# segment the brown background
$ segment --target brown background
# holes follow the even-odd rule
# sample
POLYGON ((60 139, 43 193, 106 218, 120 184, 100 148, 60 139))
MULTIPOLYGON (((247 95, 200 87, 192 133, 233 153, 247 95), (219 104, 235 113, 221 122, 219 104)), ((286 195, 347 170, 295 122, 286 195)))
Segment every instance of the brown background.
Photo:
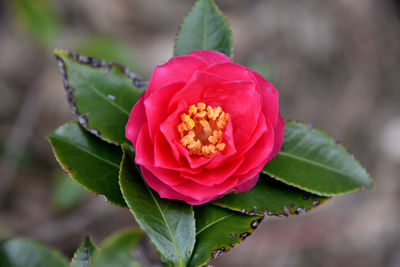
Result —
MULTIPOLYGON (((237 248, 214 261, 214 266, 333 266, 400 266, 400 210, 398 206, 400 198, 400 72, 400 27, 398 1, 382 0, 337 0, 333 1, 299 0, 295 1, 271 0, 266 1, 216 0, 218 4, 229 20, 233 31, 236 62, 254 67, 273 81, 280 94, 280 108, 283 116, 309 122, 329 132, 340 140, 356 155, 371 174, 376 184, 375 192, 364 190, 334 199, 311 213, 291 218, 266 218, 254 235, 237 248)), ((174 0, 56 0, 47 2, 62 24, 61 34, 51 43, 44 46, 39 44, 19 20, 12 1, 0 0, 0 161, 0 238, 18 235, 33 237, 61 250, 69 257, 86 234, 91 234, 97 243, 116 229, 134 224, 134 220, 127 210, 112 207, 95 195, 88 195, 82 204, 67 212, 57 211, 52 203, 53 180, 61 173, 44 135, 73 117, 65 99, 65 94, 52 49, 58 47, 76 51, 87 36, 101 36, 121 40, 127 47, 136 72, 148 79, 154 67, 165 62, 171 57, 174 37, 181 20, 194 1, 174 0)), ((141 247, 142 252, 152 250, 148 244, 141 247)))

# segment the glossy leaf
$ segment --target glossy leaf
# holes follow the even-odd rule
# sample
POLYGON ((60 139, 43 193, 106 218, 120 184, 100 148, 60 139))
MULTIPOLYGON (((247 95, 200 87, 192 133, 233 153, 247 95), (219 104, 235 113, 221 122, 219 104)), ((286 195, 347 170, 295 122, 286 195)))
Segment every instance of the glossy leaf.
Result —
POLYGON ((338 195, 354 191, 361 187, 373 188, 373 183, 369 175, 356 159, 340 144, 327 134, 319 129, 315 129, 306 124, 293 121, 287 121, 285 127, 285 133, 284 140, 281 152, 270 162, 265 166, 263 172, 285 183, 299 188, 309 192, 324 196, 331 196, 338 195))
POLYGON ((133 153, 127 149, 124 149, 124 156, 121 164, 120 179, 120 183, 123 194, 127 204, 139 225, 147 234, 154 245, 165 260, 174 266, 185 266, 189 259, 192 253, 195 241, 195 224, 193 207, 181 201, 160 198, 157 193, 150 189, 141 176, 136 165, 133 161, 133 153))
POLYGON ((233 193, 225 196, 224 197, 213 202, 213 204, 251 215, 287 216, 294 215, 306 212, 325 202, 330 198, 326 197, 323 197, 311 194, 293 187, 286 185, 267 176, 268 175, 261 174, 259 181, 252 189, 246 192, 238 194, 233 193))
POLYGON ((101 244, 99 249, 96 249, 90 262, 90 267, 140 267, 139 262, 132 257, 132 251, 144 235, 142 231, 135 229, 131 229, 127 230, 123 230, 113 234, 109 237, 101 244))
POLYGON ((215 258, 223 253, 228 251, 252 234, 264 217, 256 216, 249 216, 232 211, 209 204, 197 206, 194 207, 196 219, 196 242, 192 257, 189 264, 192 267, 205 265, 210 260, 215 258))
POLYGON ((70 267, 87 267, 91 266, 89 264, 93 254, 96 250, 97 249, 90 236, 89 236, 84 239, 84 240, 80 246, 74 254, 70 264, 70 267))
POLYGON ((108 63, 104 61, 78 55, 61 50, 55 50, 55 54, 58 61, 63 78, 64 86, 67 92, 67 97, 71 107, 78 120, 85 128, 101 138, 112 143, 121 144, 128 141, 125 137, 125 127, 131 110, 138 99, 142 91, 134 86, 142 86, 143 82, 137 75, 131 72, 128 68, 116 63, 108 63))
POLYGON ((56 158, 64 170, 76 181, 89 191, 98 194, 103 195, 112 203, 122 206, 126 206, 125 202, 122 196, 118 183, 119 165, 122 157, 122 153, 120 147, 104 142, 84 129, 76 122, 66 124, 51 132, 47 137, 53 148, 56 158))
POLYGON ((23 238, 11 238, 0 242, 0 267, 36 267, 41 266, 64 267, 68 267, 68 262, 66 258, 56 251, 47 248, 38 242, 29 239, 23 238))
POLYGON ((215 4, 213 0, 198 0, 192 9, 187 15, 181 24, 179 32, 176 37, 175 42, 174 56, 183 55, 196 50, 213 50, 221 52, 232 58, 233 56, 233 52, 232 35, 230 27, 225 17, 215 4))

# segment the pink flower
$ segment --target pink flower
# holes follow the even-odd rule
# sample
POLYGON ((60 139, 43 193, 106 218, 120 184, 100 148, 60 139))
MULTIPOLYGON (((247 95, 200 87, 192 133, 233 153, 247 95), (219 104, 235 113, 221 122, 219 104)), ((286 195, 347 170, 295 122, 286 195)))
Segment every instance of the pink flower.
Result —
POLYGON ((172 58, 165 64, 155 68, 148 87, 133 108, 126 126, 126 136, 132 143, 136 153, 135 161, 140 167, 144 178, 150 187, 159 193, 160 197, 181 200, 193 205, 199 205, 216 199, 229 192, 243 192, 249 190, 256 184, 261 170, 279 151, 283 142, 284 121, 280 114, 278 103, 278 94, 273 85, 256 72, 241 65, 233 63, 225 54, 213 51, 201 50, 189 54, 172 58))

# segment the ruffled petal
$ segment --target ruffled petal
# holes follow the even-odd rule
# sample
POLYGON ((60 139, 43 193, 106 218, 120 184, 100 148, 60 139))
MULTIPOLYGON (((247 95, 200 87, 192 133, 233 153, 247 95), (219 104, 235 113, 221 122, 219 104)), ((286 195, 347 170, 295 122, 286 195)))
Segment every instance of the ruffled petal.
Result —
POLYGON ((259 74, 255 71, 248 69, 252 72, 258 83, 260 88, 262 101, 262 111, 266 117, 267 118, 269 119, 272 125, 276 125, 278 117, 279 111, 279 107, 278 100, 279 94, 272 84, 259 74))
POLYGON ((165 137, 159 130, 155 136, 154 145, 154 157, 155 167, 163 168, 190 174, 197 174, 201 172, 201 169, 195 169, 191 168, 187 162, 182 158, 181 160, 177 161, 172 153, 172 149, 165 137))
POLYGON ((146 93, 142 93, 137 102, 132 109, 129 116, 128 121, 125 127, 125 134, 126 138, 132 142, 134 148, 136 149, 136 146, 139 133, 141 128, 143 124, 147 122, 147 121, 144 104, 144 94, 146 93))
POLYGON ((178 56, 171 59, 166 63, 160 66, 157 66, 154 70, 147 89, 146 92, 146 96, 151 95, 162 87, 172 83, 183 82, 185 83, 189 81, 195 71, 201 70, 207 67, 208 63, 199 57, 184 55, 182 56, 178 56))
POLYGON ((237 185, 239 178, 237 177, 231 177, 231 178, 220 184, 212 186, 208 186, 202 185, 192 181, 188 181, 183 184, 171 186, 173 190, 177 192, 191 197, 197 200, 199 204, 202 204, 216 199, 220 197, 233 188, 237 185))
POLYGON ((209 50, 198 50, 190 53, 187 55, 199 57, 206 61, 206 62, 210 64, 221 63, 232 62, 230 58, 224 54, 220 52, 209 50))
POLYGON ((220 64, 219 62, 216 62, 216 64, 213 64, 207 67, 204 71, 212 74, 217 75, 227 80, 232 81, 254 81, 256 80, 251 70, 241 65, 232 62, 220 64))
POLYGON ((252 169, 262 164, 266 161, 270 161, 272 157, 272 152, 274 145, 274 132, 271 125, 268 120, 267 129, 264 133, 252 147, 248 150, 244 156, 245 160, 240 167, 236 173, 236 174, 241 175, 248 173, 252 169))
POLYGON ((285 120, 281 117, 281 116, 279 112, 279 117, 277 121, 277 123, 274 130, 275 135, 274 139, 274 145, 272 153, 272 157, 274 157, 278 154, 281 149, 284 137, 285 120))
POLYGON ((192 205, 195 205, 204 204, 188 196, 186 196, 175 191, 169 186, 162 182, 151 172, 145 168, 146 167, 141 166, 141 172, 144 179, 149 186, 158 193, 161 198, 182 200, 192 205))
POLYGON ((164 183, 170 185, 175 185, 179 184, 184 183, 186 179, 180 176, 179 172, 173 171, 167 169, 159 168, 155 167, 154 160, 153 144, 148 133, 147 124, 144 124, 139 134, 137 144, 135 156, 135 161, 137 164, 145 167, 156 176, 164 183))
POLYGON ((259 173, 256 174, 256 175, 249 179, 245 182, 242 183, 233 190, 237 191, 239 193, 245 192, 249 190, 255 186, 258 181, 259 177, 259 173))
POLYGON ((201 185, 210 186, 223 183, 226 180, 232 176, 241 165, 245 158, 241 158, 236 160, 228 162, 222 165, 217 168, 210 170, 204 169, 201 173, 193 175, 186 173, 181 173, 182 176, 191 180, 201 185))
POLYGON ((144 101, 144 105, 146 110, 147 120, 149 125, 150 135, 152 140, 154 140, 154 135, 158 130, 161 124, 168 116, 167 110, 170 99, 184 86, 184 83, 179 82, 177 83, 173 83, 163 87, 158 90, 157 93, 149 95, 144 101))

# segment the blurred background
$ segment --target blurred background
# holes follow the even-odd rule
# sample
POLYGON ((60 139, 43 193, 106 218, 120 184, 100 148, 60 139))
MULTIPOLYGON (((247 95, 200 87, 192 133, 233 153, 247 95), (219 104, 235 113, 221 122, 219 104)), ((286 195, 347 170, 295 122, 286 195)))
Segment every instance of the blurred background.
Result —
MULTIPOLYGON (((363 190, 335 199, 307 214, 288 218, 266 218, 254 234, 235 249, 212 262, 213 266, 271 266, 275 267, 306 266, 364 266, 400 266, 400 109, 400 0, 343 0, 329 1, 307 0, 290 1, 272 0, 215 0, 231 24, 234 38, 235 61, 253 68, 273 82, 280 93, 280 107, 283 116, 309 122, 331 133, 351 150, 371 174, 376 184, 375 192, 363 190)), ((128 210, 114 207, 105 203, 104 199, 85 192, 71 181, 60 169, 45 138, 46 134, 60 125, 74 119, 67 103, 57 64, 52 54, 53 48, 62 48, 87 55, 123 63, 148 80, 155 66, 164 63, 172 56, 174 37, 181 20, 195 1, 177 0, 0 0, 0 239, 11 236, 26 236, 38 239, 70 256, 85 235, 90 234, 97 243, 118 228, 134 225, 134 221, 128 210)), ((144 243, 140 249, 151 253, 150 263, 157 264, 157 257, 151 245, 144 243)))

